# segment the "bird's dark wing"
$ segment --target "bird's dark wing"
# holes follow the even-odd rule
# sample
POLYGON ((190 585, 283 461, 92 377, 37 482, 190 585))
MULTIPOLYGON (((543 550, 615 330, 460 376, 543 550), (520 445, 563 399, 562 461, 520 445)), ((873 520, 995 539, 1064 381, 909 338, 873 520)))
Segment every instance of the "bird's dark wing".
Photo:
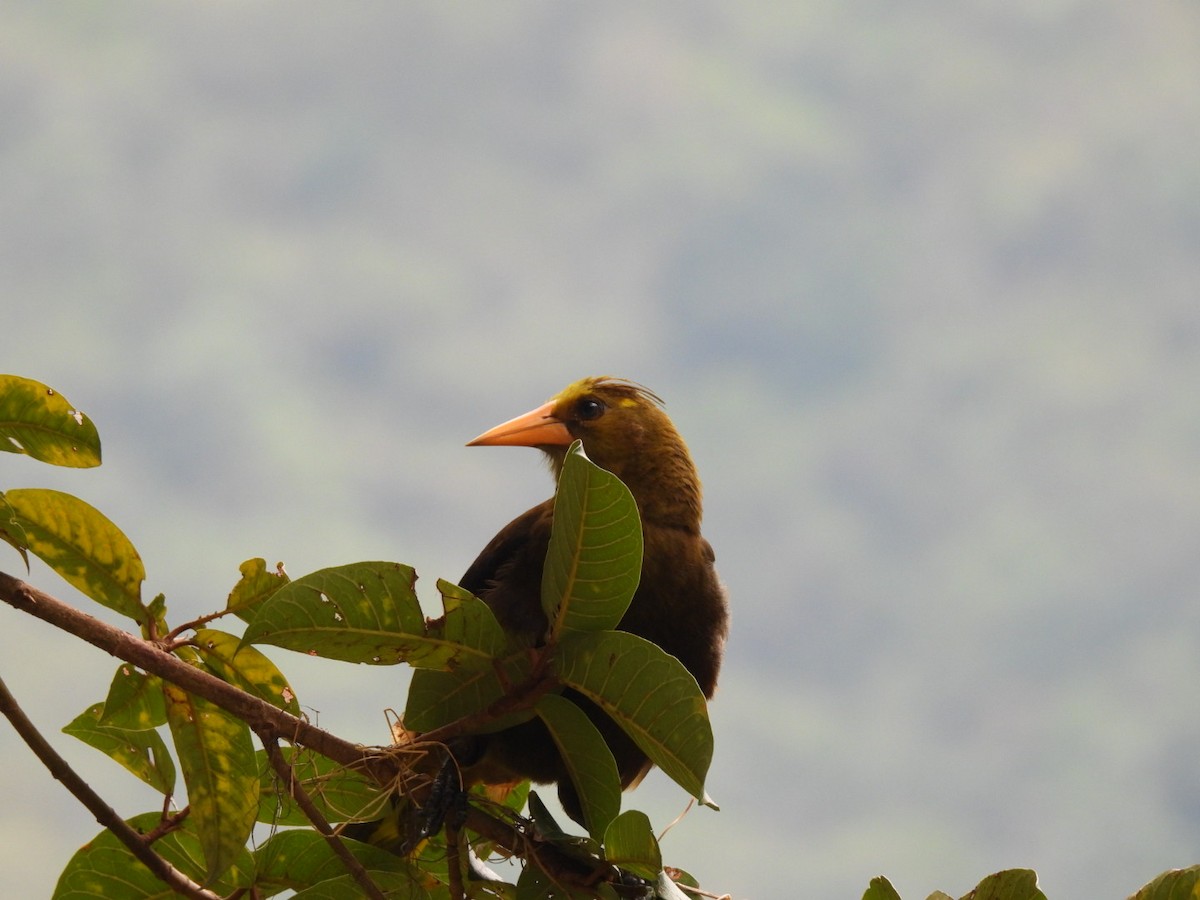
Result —
POLYGON ((553 498, 532 508, 502 528, 485 547, 460 580, 460 585, 485 601, 506 631, 526 636, 533 642, 540 641, 545 632, 547 624, 540 602, 541 578, 553 520, 553 498))

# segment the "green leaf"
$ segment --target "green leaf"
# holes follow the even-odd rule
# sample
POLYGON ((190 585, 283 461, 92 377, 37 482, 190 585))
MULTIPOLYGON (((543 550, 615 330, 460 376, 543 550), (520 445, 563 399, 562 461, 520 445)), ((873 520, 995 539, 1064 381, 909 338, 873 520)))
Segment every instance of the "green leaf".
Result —
MULTIPOLYGON (((112 832, 105 829, 76 852, 59 877, 52 900, 130 900, 134 898, 161 898, 167 900, 178 896, 147 869, 112 832)), ((190 819, 183 822, 182 827, 156 840, 153 845, 154 851, 187 877, 198 882, 204 878, 203 856, 190 819)), ((241 847, 229 872, 208 886, 218 895, 229 895, 239 888, 248 888, 253 877, 254 863, 246 849, 241 847)), ((155 828, 161 820, 161 812, 140 814, 126 821, 138 832, 144 834, 155 828)))
POLYGON ((99 511, 72 495, 48 489, 19 489, 6 492, 5 497, 26 537, 28 548, 81 592, 105 606, 140 622, 147 616, 141 602, 141 584, 145 577, 145 571, 138 553, 125 535, 99 511))
MULTIPOLYGON (((256 865, 256 886, 259 890, 270 889, 272 893, 284 889, 300 890, 306 887, 342 877, 345 873, 344 867, 321 835, 311 829, 293 829, 279 832, 266 841, 253 854, 256 865)), ((387 885, 405 888, 410 884, 415 893, 399 893, 394 896, 419 898, 427 896, 421 885, 420 875, 410 863, 382 849, 348 840, 347 845, 355 857, 369 870, 391 870, 390 874, 401 874, 406 880, 406 884, 387 885)), ((342 897, 357 897, 362 895, 351 884, 342 897)))
POLYGON ((122 663, 117 669, 109 689, 99 721, 103 725, 133 731, 153 729, 166 724, 166 710, 159 677, 139 671, 131 663, 122 663))
POLYGON ((173 794, 175 782, 175 768, 166 746, 160 735, 155 730, 128 730, 101 723, 101 716, 104 705, 97 703, 90 707, 61 730, 65 733, 75 737, 105 754, 156 790, 166 794, 173 794))
POLYGON ((635 500, 622 482, 614 475, 592 463, 583 452, 580 441, 569 449, 559 480, 554 507, 552 531, 543 572, 541 601, 554 637, 565 629, 591 631, 615 628, 629 606, 640 579, 643 546, 639 514, 635 500))
POLYGON ((713 738, 704 697, 695 680, 683 665, 652 642, 628 633, 607 631, 567 635, 555 651, 554 665, 561 680, 593 701, 622 727, 655 764, 693 796, 705 802, 703 785, 713 754, 713 738))
POLYGON ((217 630, 197 629, 195 633, 196 646, 207 667, 219 678, 293 715, 299 715, 300 708, 292 689, 283 675, 271 660, 254 647, 242 643, 240 638, 217 630))
POLYGON ((628 810, 615 818, 608 827, 604 836, 605 858, 609 863, 648 880, 656 880, 663 868, 661 852, 648 818, 642 811, 628 810))
MULTIPOLYGON (((528 681, 531 675, 531 664, 527 653, 517 653, 500 660, 488 658, 483 663, 444 671, 433 669, 415 669, 411 680, 404 717, 405 727, 413 731, 426 732, 486 709, 509 694, 512 688, 528 681)), ((479 728, 476 733, 496 731, 532 718, 534 714, 530 707, 499 714, 486 725, 479 728)))
POLYGON ((542 697, 535 708, 554 740, 578 794, 589 834, 597 840, 602 840, 609 825, 620 811, 621 799, 620 777, 612 754, 596 727, 578 706, 562 696, 550 694, 542 697))
POLYGON ((615 900, 618 896, 612 886, 606 883, 601 883, 591 888, 568 888, 556 882, 532 862, 527 862, 517 882, 516 900, 597 900, 615 900))
POLYGON ((1200 865, 1173 870, 1162 873, 1140 889, 1128 900, 1197 900, 1200 896, 1200 865))
POLYGON ((864 893, 862 900, 901 900, 901 897, 891 884, 888 879, 882 876, 877 876, 871 880, 867 889, 864 893))
POLYGON ((415 574, 409 566, 385 562, 364 562, 320 570, 284 585, 262 603, 242 640, 247 643, 268 643, 313 655, 353 662, 384 665, 406 662, 415 666, 447 668, 488 662, 504 636, 489 609, 469 593, 443 582, 447 616, 427 624, 414 590, 415 574))
POLYGON ((265 600, 290 581, 281 563, 277 564, 275 571, 268 571, 264 558, 255 558, 243 562, 239 567, 242 576, 232 590, 228 598, 226 609, 247 623, 251 622, 257 614, 257 607, 265 600))
POLYGON ((16 514, 7 501, 4 494, 0 491, 0 539, 14 548, 21 557, 28 572, 29 568, 29 559, 27 549, 28 540, 25 535, 24 531, 16 520, 16 514))
MULTIPOLYGON (((294 778, 329 822, 373 821, 382 815, 390 796, 389 792, 364 775, 350 770, 315 752, 286 746, 280 748, 291 767, 294 778)), ((287 784, 282 783, 262 749, 256 755, 260 781, 260 802, 257 821, 279 826, 310 825, 309 820, 292 797, 287 784)))
MULTIPOLYGON (((414 879, 413 875, 406 871, 395 871, 395 863, 390 861, 384 869, 366 869, 368 875, 390 900, 420 900, 430 895, 414 879)), ((319 883, 295 893, 293 900, 349 900, 363 896, 361 888, 356 880, 347 873, 319 883)))
POLYGON ((461 645, 488 657, 498 656, 506 649, 507 637, 489 606, 469 591, 440 578, 436 583, 443 602, 444 616, 441 620, 428 623, 427 629, 429 634, 456 646, 461 645))
POLYGON ((68 402, 65 397, 40 382, 12 375, 0 375, 0 450, 29 455, 35 459, 55 465, 78 468, 98 466, 101 462, 100 440, 93 422, 68 402))
POLYGON ((1035 871, 1024 869, 1014 869, 1000 872, 989 876, 981 881, 974 890, 964 897, 963 900, 1047 900, 1044 894, 1037 886, 1037 877, 1035 871))
POLYGON ((206 882, 216 878, 230 866, 250 835, 258 809, 259 779, 249 729, 244 723, 203 698, 187 693, 173 684, 163 683, 168 720, 186 785, 191 813, 190 817, 204 850, 206 882))

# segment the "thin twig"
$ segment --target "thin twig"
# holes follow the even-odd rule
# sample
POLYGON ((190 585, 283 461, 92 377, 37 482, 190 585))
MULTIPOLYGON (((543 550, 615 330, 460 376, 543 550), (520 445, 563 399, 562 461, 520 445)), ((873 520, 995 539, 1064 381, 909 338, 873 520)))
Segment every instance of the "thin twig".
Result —
POLYGON ((69 765, 51 746, 24 713, 2 679, 0 679, 0 710, 9 720, 22 739, 56 779, 92 813, 98 823, 113 833, 157 878, 180 894, 200 900, 220 900, 219 896, 205 889, 177 870, 151 849, 143 837, 120 817, 69 765))
POLYGON ((357 858, 352 854, 308 795, 280 750, 278 739, 272 735, 260 736, 266 753, 277 775, 287 786, 289 793, 310 821, 323 836, 355 881, 371 900, 385 900, 384 894, 371 878, 357 858))

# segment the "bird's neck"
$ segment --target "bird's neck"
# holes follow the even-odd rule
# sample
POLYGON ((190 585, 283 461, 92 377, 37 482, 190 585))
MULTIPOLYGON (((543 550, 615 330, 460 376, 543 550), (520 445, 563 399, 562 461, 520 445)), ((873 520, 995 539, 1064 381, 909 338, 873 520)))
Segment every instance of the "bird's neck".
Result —
POLYGON ((680 444, 667 452, 646 454, 632 459, 624 466, 614 467, 613 471, 628 487, 638 504, 641 517, 645 524, 681 529, 693 533, 699 533, 702 514, 702 492, 697 472, 685 446, 680 444))

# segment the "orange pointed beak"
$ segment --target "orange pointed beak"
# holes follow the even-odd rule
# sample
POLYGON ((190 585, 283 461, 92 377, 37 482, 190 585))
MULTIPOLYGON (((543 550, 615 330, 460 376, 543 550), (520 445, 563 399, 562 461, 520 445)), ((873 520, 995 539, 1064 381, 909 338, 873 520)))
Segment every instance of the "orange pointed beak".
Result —
POLYGON ((550 401, 537 408, 494 427, 468 442, 467 446, 499 446, 503 445, 532 447, 558 445, 569 445, 574 439, 564 423, 554 415, 554 401, 550 401))

